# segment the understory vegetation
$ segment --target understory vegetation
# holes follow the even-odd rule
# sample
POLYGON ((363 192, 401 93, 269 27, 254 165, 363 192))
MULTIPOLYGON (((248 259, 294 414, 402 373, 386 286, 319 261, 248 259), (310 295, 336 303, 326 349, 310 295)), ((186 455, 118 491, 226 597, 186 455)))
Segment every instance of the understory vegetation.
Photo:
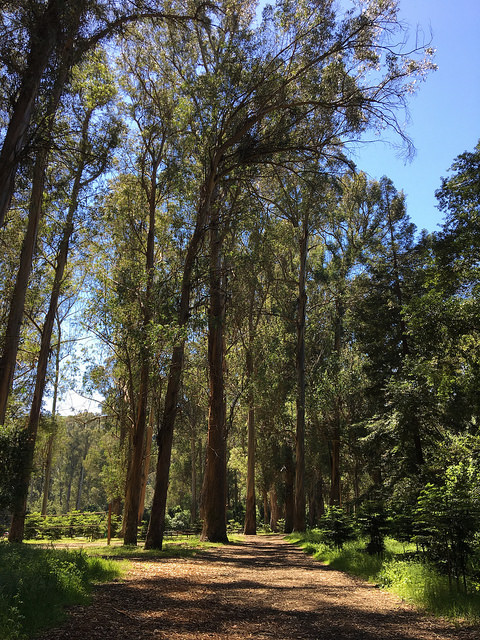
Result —
POLYGON ((90 557, 83 551, 74 551, 34 548, 27 545, 11 545, 1 542, 0 547, 0 637, 4 640, 21 640, 46 627, 52 626, 65 618, 64 608, 69 605, 88 602, 92 584, 99 581, 111 580, 121 574, 121 565, 117 562, 96 557, 90 557))
POLYGON ((403 599, 433 614, 459 621, 478 623, 480 619, 480 548, 476 548, 475 558, 470 558, 470 571, 468 577, 464 576, 454 578, 445 571, 444 562, 434 562, 429 549, 420 547, 414 542, 401 542, 390 537, 382 537, 382 551, 376 553, 368 552, 372 537, 366 536, 359 521, 342 516, 337 512, 333 526, 331 514, 325 518, 322 529, 315 529, 302 533, 291 533, 289 538, 318 560, 333 568, 359 577, 395 593, 403 599), (336 533, 332 537, 332 529, 336 533))

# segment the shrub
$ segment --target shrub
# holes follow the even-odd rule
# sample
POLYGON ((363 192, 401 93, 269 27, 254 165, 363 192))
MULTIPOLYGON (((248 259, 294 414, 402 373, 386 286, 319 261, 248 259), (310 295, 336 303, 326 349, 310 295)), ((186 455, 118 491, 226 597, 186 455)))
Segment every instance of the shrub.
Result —
POLYGON ((332 506, 327 509, 326 513, 320 520, 320 528, 322 542, 331 547, 340 548, 348 541, 356 537, 356 532, 354 527, 352 518, 340 507, 332 506))

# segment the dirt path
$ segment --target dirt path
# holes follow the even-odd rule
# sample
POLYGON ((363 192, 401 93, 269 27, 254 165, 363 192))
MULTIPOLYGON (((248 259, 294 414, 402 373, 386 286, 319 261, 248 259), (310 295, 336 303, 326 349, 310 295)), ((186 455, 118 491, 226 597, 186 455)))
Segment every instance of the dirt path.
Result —
POLYGON ((280 537, 247 537, 243 543, 205 550, 192 559, 141 560, 133 562, 133 567, 124 580, 99 586, 93 604, 88 607, 73 607, 66 625, 41 635, 41 640, 199 640, 228 638, 234 640, 253 638, 257 640, 388 640, 479 640, 479 629, 455 629, 447 624, 421 615, 392 595, 342 573, 326 568, 280 537))

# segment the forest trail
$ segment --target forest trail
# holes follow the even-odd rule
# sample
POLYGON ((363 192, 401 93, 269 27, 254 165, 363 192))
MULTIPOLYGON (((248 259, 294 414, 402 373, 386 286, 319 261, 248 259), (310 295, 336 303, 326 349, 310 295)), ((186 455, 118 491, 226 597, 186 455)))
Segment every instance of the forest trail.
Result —
POLYGON ((134 560, 132 568, 122 581, 104 584, 97 587, 93 604, 87 607, 73 607, 66 623, 60 628, 51 630, 40 636, 41 640, 208 640, 232 639, 281 640, 479 640, 479 629, 468 628, 456 629, 447 623, 422 615, 396 597, 364 582, 325 567, 279 536, 253 536, 231 545, 206 549, 189 559, 134 560))

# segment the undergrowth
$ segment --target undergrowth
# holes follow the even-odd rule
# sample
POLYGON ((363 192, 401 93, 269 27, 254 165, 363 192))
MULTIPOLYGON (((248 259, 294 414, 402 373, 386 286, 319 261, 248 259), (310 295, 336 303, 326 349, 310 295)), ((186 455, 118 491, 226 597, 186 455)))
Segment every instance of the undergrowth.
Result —
POLYGON ((1 542, 0 547, 0 639, 5 640, 21 640, 46 627, 54 625, 64 619, 64 606, 87 602, 92 582, 111 580, 122 572, 119 564, 113 561, 95 557, 90 557, 83 551, 72 551, 56 549, 43 549, 21 544, 15 545, 1 542))
POLYGON ((348 542, 340 549, 331 547, 321 542, 321 532, 313 530, 303 534, 295 533, 290 535, 289 539, 302 547, 305 551, 332 568, 349 573, 369 581, 396 594, 405 600, 436 615, 459 621, 478 623, 480 619, 480 586, 470 582, 467 593, 461 585, 454 582, 450 584, 447 576, 441 574, 433 567, 415 557, 415 545, 404 545, 390 538, 385 538, 385 552, 381 555, 369 555, 365 549, 365 539, 348 542))

